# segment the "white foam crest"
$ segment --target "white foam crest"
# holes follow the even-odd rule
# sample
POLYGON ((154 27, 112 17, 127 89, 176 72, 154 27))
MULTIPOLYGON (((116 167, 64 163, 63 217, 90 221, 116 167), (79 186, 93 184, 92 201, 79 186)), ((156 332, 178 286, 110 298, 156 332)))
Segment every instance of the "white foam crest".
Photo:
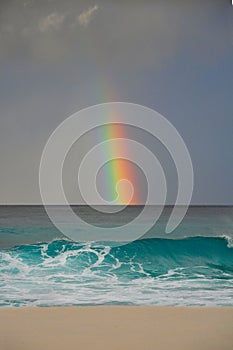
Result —
MULTIPOLYGON (((78 258, 87 253, 86 257, 88 260, 89 266, 85 268, 83 272, 79 271, 80 274, 88 274, 92 273, 93 268, 97 268, 103 265, 104 260, 111 250, 111 246, 93 246, 92 243, 88 243, 81 246, 77 244, 77 249, 74 249, 65 251, 65 244, 55 257, 53 257, 48 255, 47 251, 48 249, 48 245, 44 245, 42 248, 42 255, 44 259, 42 264, 38 265, 39 268, 43 267, 48 269, 49 268, 57 268, 65 266, 69 258, 74 257, 78 258), (94 263, 91 258, 91 254, 93 258, 95 256, 96 261, 94 263)), ((85 267, 80 262, 80 268, 85 267)), ((72 267, 68 267, 71 269, 72 271, 72 267)), ((75 269, 75 270, 77 274, 77 269, 75 269)))
POLYGON ((109 256, 114 260, 112 261, 115 261, 115 265, 114 263, 111 265, 110 271, 112 271, 118 269, 122 266, 123 263, 116 257, 109 252, 109 256))
POLYGON ((68 250, 70 251, 60 252, 59 253, 59 254, 53 257, 49 256, 44 259, 42 265, 47 266, 53 267, 64 266, 66 263, 68 258, 71 257, 79 255, 79 250, 68 250))
POLYGON ((65 251, 65 246, 58 245, 57 256, 51 257, 48 250, 49 244, 41 244, 41 254, 44 259, 42 263, 38 261, 32 266, 26 264, 20 257, 18 251, 8 252, 0 252, 0 258, 2 262, 2 273, 0 270, 0 306, 27 306, 78 305, 121 304, 148 305, 233 305, 232 292, 233 281, 230 274, 221 273, 221 278, 205 275, 206 266, 186 266, 169 269, 166 273, 153 277, 146 270, 145 266, 137 261, 136 256, 117 258, 109 246, 93 243, 78 245, 77 243, 71 246, 73 250, 65 251), (66 264, 68 257, 81 257, 76 266, 76 258, 73 263, 66 264), (20 273, 12 273, 8 266, 20 268, 20 273), (229 277, 223 280, 222 276, 229 277), (83 264, 82 254, 85 258, 83 264), (81 271, 78 265, 80 261, 81 271), (115 270, 122 267, 120 271, 115 270))
POLYGON ((90 265, 90 268, 94 268, 100 266, 104 260, 107 255, 109 254, 111 248, 109 246, 105 246, 107 247, 104 247, 102 251, 98 252, 97 251, 93 249, 89 249, 88 252, 92 252, 92 253, 96 254, 97 260, 94 264, 93 263, 91 267, 90 265))
POLYGON ((0 293, 0 304, 6 294, 9 300, 4 302, 13 306, 16 301, 22 305, 33 305, 37 306, 46 305, 83 305, 116 304, 121 303, 140 305, 227 305, 232 304, 232 283, 226 283, 224 290, 220 287, 223 281, 219 281, 220 285, 213 290, 213 281, 203 281, 203 279, 196 280, 188 279, 184 281, 172 280, 161 280, 157 278, 151 278, 143 277, 122 283, 115 276, 102 278, 103 279, 82 280, 82 284, 69 284, 64 280, 58 284, 46 281, 40 285, 35 283, 29 289, 29 284, 22 285, 20 290, 15 290, 6 286, 0 293))
POLYGON ((227 247, 229 248, 233 248, 233 237, 226 235, 222 235, 221 238, 224 238, 227 242, 227 247))
POLYGON ((7 270, 16 269, 20 271, 20 273, 27 273, 30 269, 28 265, 23 262, 21 258, 15 255, 12 256, 10 253, 5 252, 1 252, 0 255, 0 261, 1 259, 3 263, 4 262, 7 264, 2 266, 4 270, 7 270))

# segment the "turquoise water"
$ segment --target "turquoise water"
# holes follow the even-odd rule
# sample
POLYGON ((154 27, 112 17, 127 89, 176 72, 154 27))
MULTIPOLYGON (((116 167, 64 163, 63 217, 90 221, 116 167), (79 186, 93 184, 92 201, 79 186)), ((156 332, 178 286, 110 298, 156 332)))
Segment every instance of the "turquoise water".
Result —
POLYGON ((175 235, 164 238, 158 237, 158 231, 154 230, 155 238, 146 238, 118 247, 112 247, 110 243, 78 243, 59 236, 40 209, 20 208, 5 208, 1 210, 0 240, 2 247, 0 251, 0 307, 15 306, 85 305, 216 305, 233 305, 233 246, 232 239, 229 233, 231 220, 232 209, 220 210, 210 208, 209 213, 199 208, 188 214, 184 226, 179 229, 175 235), (205 230, 209 228, 207 237, 202 234, 197 235, 195 230, 200 229, 200 222, 205 230), (215 228, 222 229, 217 237, 215 228), (187 236, 188 226, 193 235, 187 236), (211 236, 211 226, 215 227, 211 236), (185 231, 183 238, 180 233, 185 231), (17 244, 21 239, 23 244, 17 244))

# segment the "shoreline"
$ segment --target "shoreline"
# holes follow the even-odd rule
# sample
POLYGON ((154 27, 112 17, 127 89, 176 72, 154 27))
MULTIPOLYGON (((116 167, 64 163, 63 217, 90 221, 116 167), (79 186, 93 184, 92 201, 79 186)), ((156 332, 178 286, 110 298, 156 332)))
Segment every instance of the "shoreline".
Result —
POLYGON ((165 306, 70 306, 66 307, 60 306, 58 307, 34 307, 0 308, 0 322, 1 326, 0 337, 0 350, 25 350, 29 349, 38 350, 43 348, 47 350, 73 349, 118 350, 137 350, 141 349, 152 350, 166 350, 171 349, 176 350, 220 350, 233 350, 233 306, 217 307, 205 306, 201 307, 165 306))

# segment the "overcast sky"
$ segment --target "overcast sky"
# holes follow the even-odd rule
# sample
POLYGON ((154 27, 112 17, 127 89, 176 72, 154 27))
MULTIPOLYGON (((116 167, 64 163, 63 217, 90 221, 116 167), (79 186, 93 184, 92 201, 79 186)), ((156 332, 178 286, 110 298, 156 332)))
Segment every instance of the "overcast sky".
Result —
MULTIPOLYGON (((162 114, 176 127, 186 143, 193 162, 195 182, 192 204, 233 204, 233 52, 233 7, 230 0, 123 0, 99 0, 95 1, 63 0, 6 0, 0 2, 0 197, 0 203, 41 203, 38 182, 38 171, 41 154, 48 137, 65 118, 82 108, 103 102, 118 101, 132 102, 150 107, 162 114)), ((80 198, 76 196, 73 200, 79 202, 80 198)), ((144 134, 145 144, 149 141, 144 134)))

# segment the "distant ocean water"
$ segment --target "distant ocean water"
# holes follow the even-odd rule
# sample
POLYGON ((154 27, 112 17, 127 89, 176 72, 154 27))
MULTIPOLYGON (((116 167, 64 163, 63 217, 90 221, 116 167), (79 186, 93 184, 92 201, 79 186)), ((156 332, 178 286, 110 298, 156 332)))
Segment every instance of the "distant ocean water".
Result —
MULTIPOLYGON (((64 305, 217 305, 233 305, 233 207, 191 207, 182 223, 173 234, 167 235, 163 232, 171 208, 166 208, 158 224, 142 239, 117 247, 112 246, 109 242, 101 242, 81 243, 73 242, 66 238, 53 227, 45 213, 43 207, 1 207, 0 208, 0 306, 41 306, 64 305)), ((115 224, 111 216, 98 217, 96 213, 86 207, 75 207, 75 211, 91 222, 100 225, 102 220, 109 227, 115 224)), ((117 220, 119 224, 130 220, 141 209, 137 207, 132 207, 125 210, 117 220)))

